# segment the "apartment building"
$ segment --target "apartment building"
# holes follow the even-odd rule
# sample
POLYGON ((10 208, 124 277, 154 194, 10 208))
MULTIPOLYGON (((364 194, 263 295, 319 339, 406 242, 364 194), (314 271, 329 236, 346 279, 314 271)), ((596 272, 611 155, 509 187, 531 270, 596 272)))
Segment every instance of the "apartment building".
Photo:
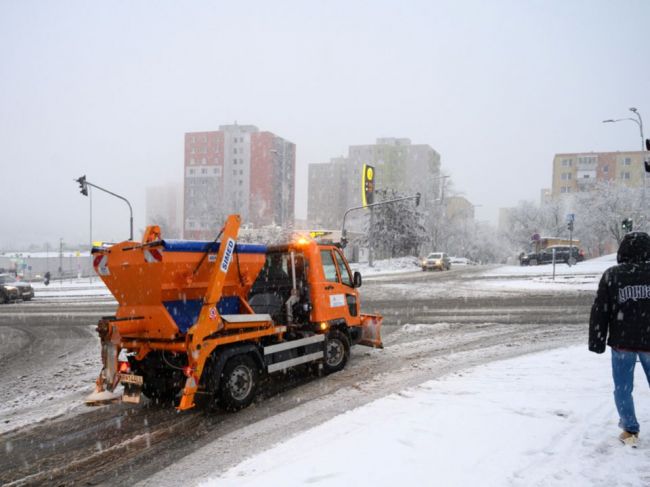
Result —
POLYGON ((182 234, 182 187, 180 183, 168 183, 146 188, 145 206, 146 210, 146 225, 160 225, 162 234, 165 238, 180 238, 182 234))
POLYGON ((466 198, 462 196, 451 196, 445 197, 444 202, 445 214, 448 220, 452 220, 469 221, 474 220, 475 214, 475 206, 466 198))
POLYGON ((329 163, 309 164, 309 186, 308 217, 311 224, 337 228, 340 224, 343 213, 347 207, 361 206, 361 181, 363 164, 375 165, 375 186, 377 190, 386 189, 393 189, 405 194, 422 193, 421 206, 425 209, 431 209, 440 195, 440 154, 427 144, 412 144, 409 138, 378 138, 375 144, 361 145, 353 145, 349 147, 348 156, 332 159, 329 163), (330 204, 335 204, 334 210, 330 204))
POLYGON ((610 182, 623 184, 627 186, 639 188, 644 186, 644 181, 648 176, 644 169, 644 159, 648 153, 639 151, 629 151, 631 152, 570 153, 556 154, 553 160, 553 176, 551 194, 555 197, 577 192, 591 191, 598 182, 610 182))
POLYGON ((215 237, 227 214, 240 213, 243 222, 258 226, 273 224, 288 227, 293 225, 295 194, 295 167, 296 149, 294 144, 268 131, 260 131, 255 125, 221 125, 218 131, 185 133, 184 178, 184 238, 208 239, 215 237))

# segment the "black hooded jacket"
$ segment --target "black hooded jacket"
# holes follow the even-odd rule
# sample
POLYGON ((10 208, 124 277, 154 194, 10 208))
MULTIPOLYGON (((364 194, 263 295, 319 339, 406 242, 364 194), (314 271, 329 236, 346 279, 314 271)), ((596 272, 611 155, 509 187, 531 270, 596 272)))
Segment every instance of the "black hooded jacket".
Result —
POLYGON ((618 265, 608 269, 601 278, 595 300, 591 310, 589 336, 589 350, 598 353, 604 352, 607 344, 615 348, 637 351, 650 351, 650 236, 642 232, 626 234, 620 245, 617 256, 618 265))

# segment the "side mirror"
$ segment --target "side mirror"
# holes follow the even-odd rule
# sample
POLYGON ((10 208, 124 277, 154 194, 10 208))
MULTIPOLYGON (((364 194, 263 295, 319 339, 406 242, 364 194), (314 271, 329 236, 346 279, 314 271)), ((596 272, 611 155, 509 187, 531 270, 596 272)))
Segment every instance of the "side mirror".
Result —
POLYGON ((353 277, 353 282, 354 288, 358 288, 361 287, 362 283, 362 277, 360 273, 361 272, 355 271, 353 277))
POLYGON ((650 151, 650 139, 645 139, 645 146, 647 151, 650 151))

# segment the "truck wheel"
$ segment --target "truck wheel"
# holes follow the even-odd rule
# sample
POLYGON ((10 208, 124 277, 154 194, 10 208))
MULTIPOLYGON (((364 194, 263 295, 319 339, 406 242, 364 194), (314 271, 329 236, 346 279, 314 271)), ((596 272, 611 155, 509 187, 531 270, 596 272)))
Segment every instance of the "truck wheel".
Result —
POLYGON ((349 357, 350 351, 350 343, 348 339, 344 334, 337 330, 329 332, 326 342, 324 369, 326 373, 332 373, 342 370, 345 366, 349 357))
POLYGON ((8 298, 6 297, 4 293, 0 292, 0 304, 4 304, 8 302, 8 298))
POLYGON ((256 394, 259 381, 259 373, 256 365, 252 358, 247 355, 237 355, 229 360, 224 368, 218 395, 219 403, 222 408, 228 411, 236 411, 244 408, 250 405, 254 399, 256 394))

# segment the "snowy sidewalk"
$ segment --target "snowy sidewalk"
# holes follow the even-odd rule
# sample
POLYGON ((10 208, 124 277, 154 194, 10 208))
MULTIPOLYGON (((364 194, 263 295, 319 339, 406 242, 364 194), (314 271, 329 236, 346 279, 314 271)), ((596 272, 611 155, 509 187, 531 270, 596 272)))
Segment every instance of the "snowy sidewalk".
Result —
POLYGON ((642 426, 640 448, 623 447, 616 438, 619 432, 612 394, 609 350, 603 355, 588 353, 585 345, 530 355, 495 363, 445 377, 379 400, 330 420, 240 464, 203 485, 238 485, 257 486, 280 485, 359 486, 432 485, 455 486, 479 485, 484 486, 579 486, 650 485, 650 393, 639 364, 637 368, 635 397, 638 417, 642 426))

